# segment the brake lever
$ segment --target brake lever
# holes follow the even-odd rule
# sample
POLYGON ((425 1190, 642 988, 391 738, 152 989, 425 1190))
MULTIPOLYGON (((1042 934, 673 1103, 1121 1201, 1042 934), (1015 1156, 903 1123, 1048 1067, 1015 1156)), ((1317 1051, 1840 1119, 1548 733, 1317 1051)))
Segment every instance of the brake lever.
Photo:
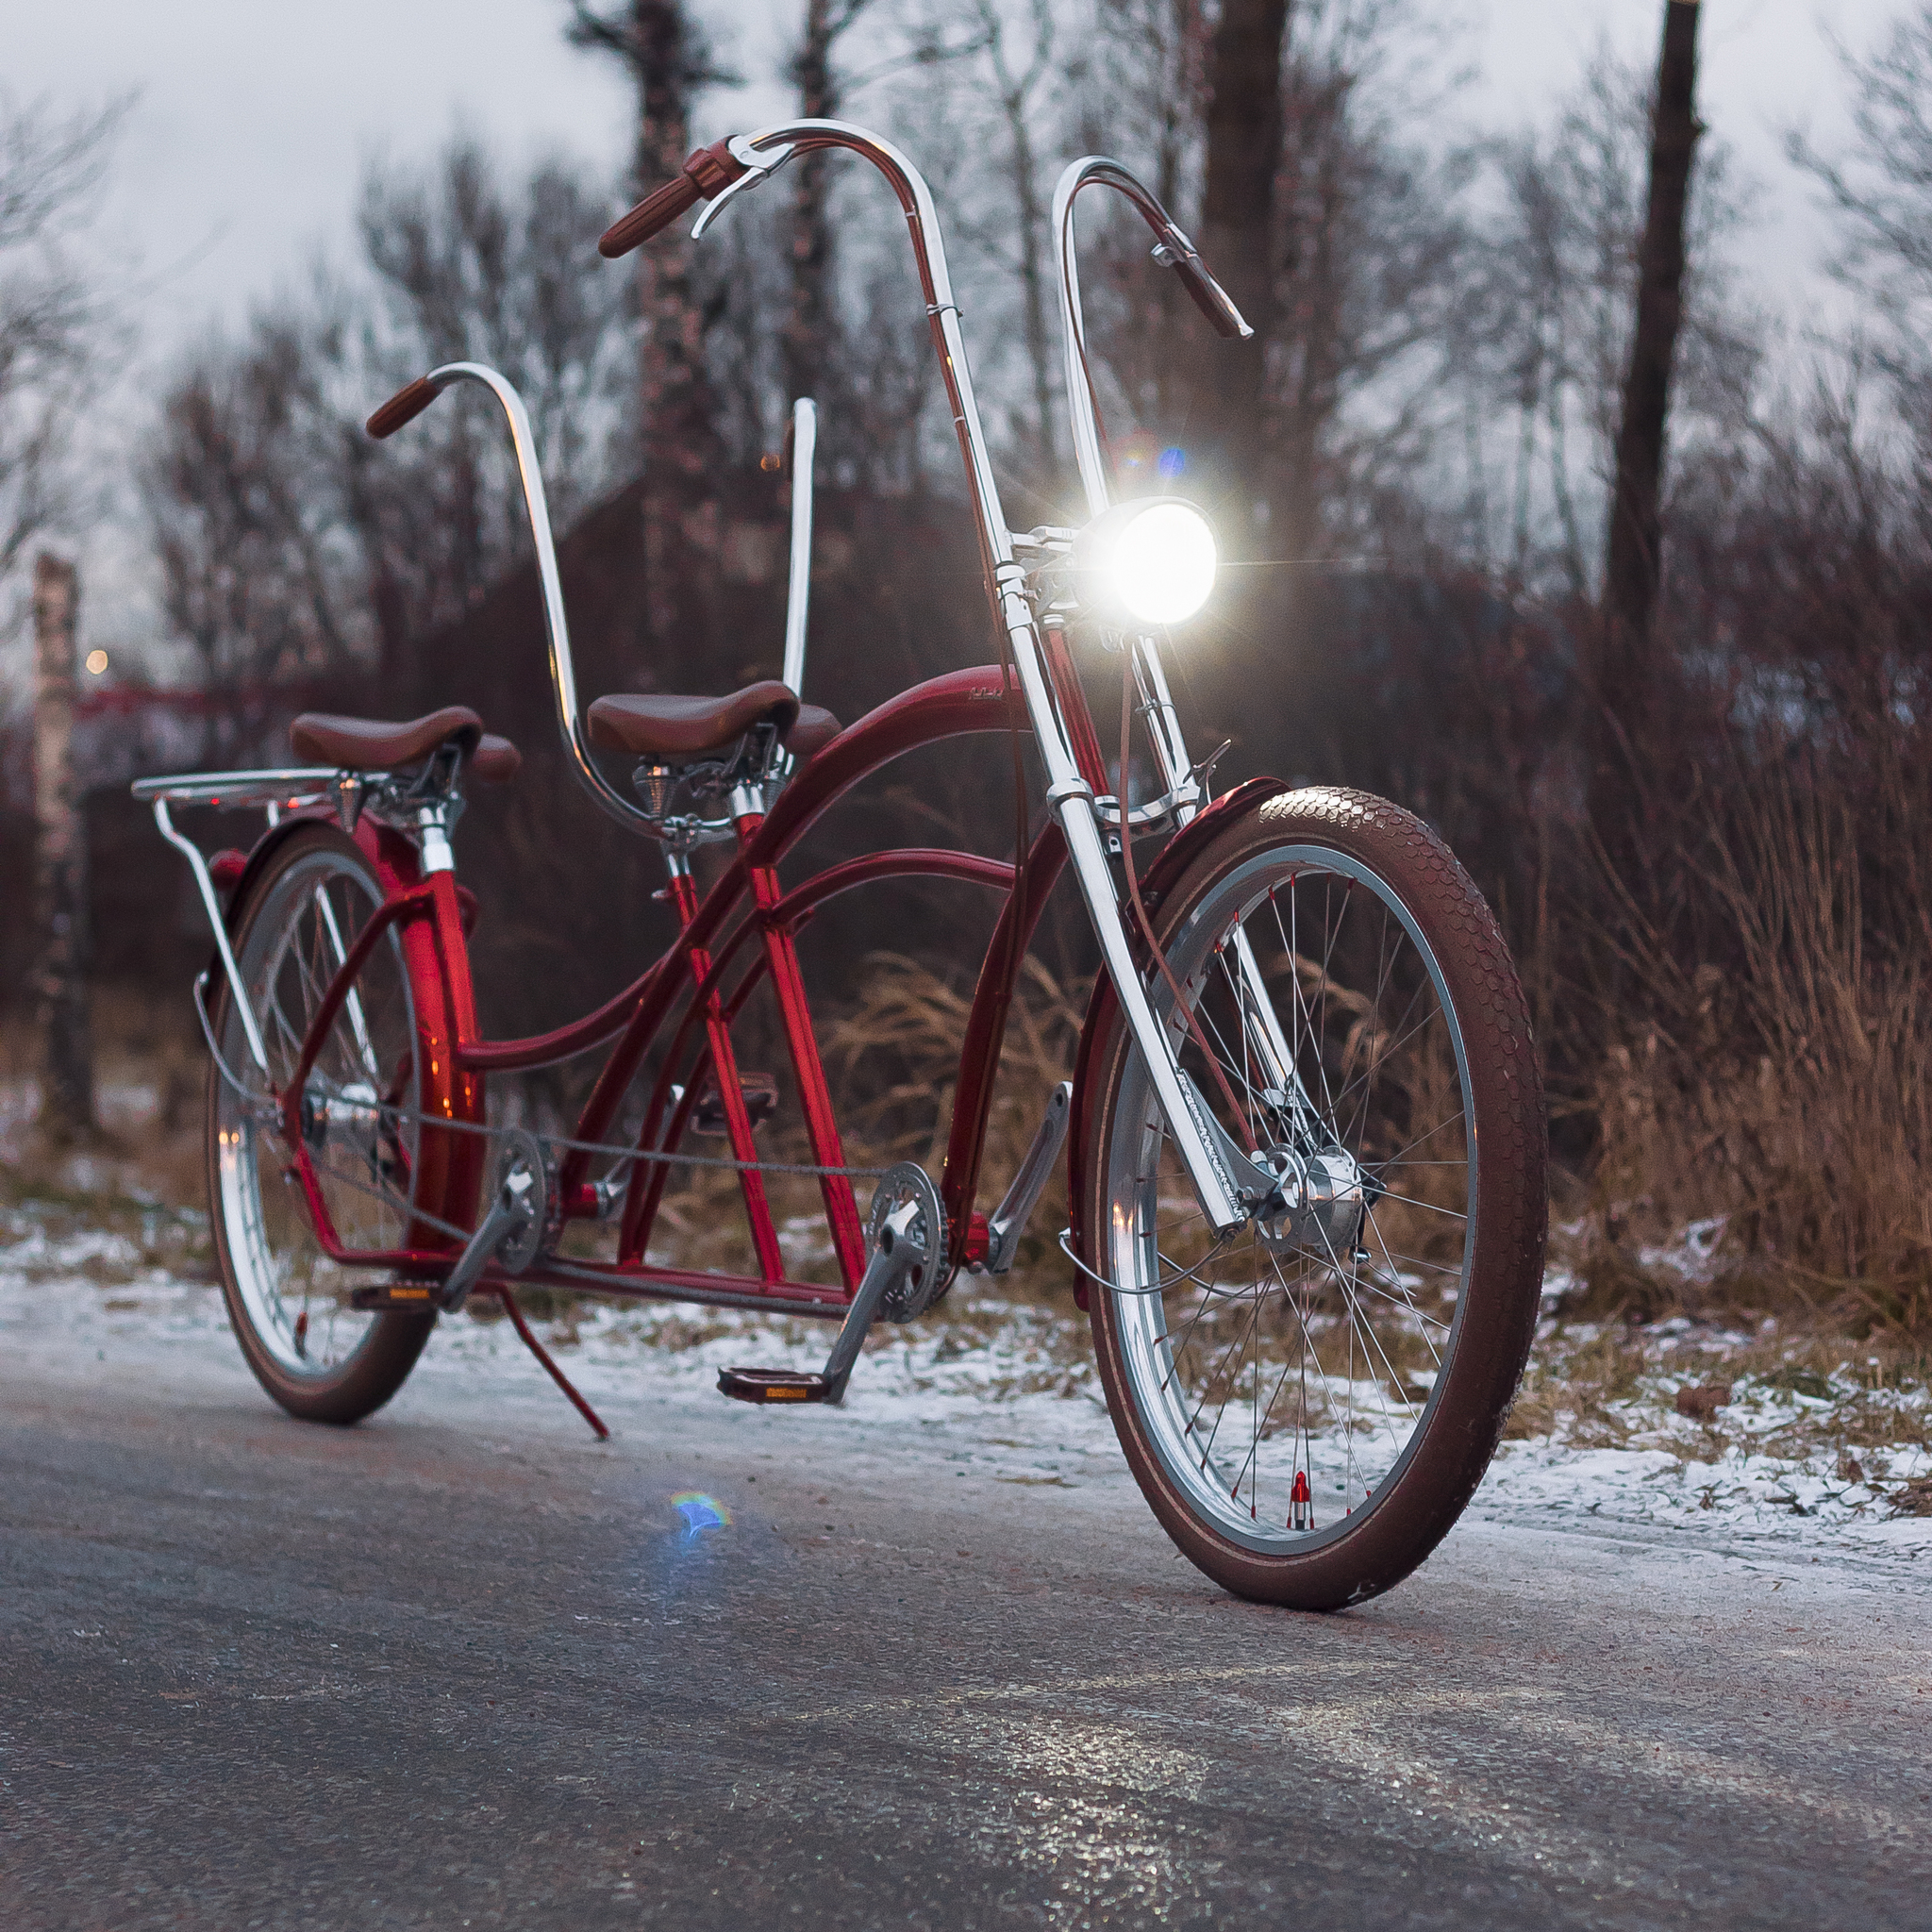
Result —
POLYGON ((753 147, 748 137, 737 136, 727 142, 729 152, 747 171, 705 205, 691 232, 691 239, 698 241, 736 196, 758 185, 784 165, 796 151, 796 143, 786 143, 765 152, 753 147))

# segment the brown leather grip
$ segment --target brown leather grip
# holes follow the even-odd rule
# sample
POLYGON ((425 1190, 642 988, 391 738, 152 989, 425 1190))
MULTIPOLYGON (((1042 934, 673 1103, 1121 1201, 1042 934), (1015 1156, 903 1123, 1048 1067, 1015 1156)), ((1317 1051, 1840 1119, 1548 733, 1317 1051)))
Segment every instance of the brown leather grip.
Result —
POLYGON ((704 198, 696 182, 687 174, 682 173, 641 201, 602 234, 598 243, 599 255, 612 259, 623 257, 667 227, 704 198))
POLYGON ((1230 312, 1230 305, 1207 273, 1198 256, 1185 255, 1174 260, 1174 268, 1190 296, 1221 336, 1227 339, 1240 339, 1243 332, 1241 319, 1230 312))
POLYGON ((606 258, 618 258, 658 234, 702 200, 709 200, 749 171, 730 153, 727 141, 721 141, 707 148, 696 149, 687 159, 679 175, 641 201, 602 234, 597 247, 606 258))
POLYGON ((424 376, 410 383, 378 408, 366 421, 367 433, 378 440, 384 439, 412 420, 429 406, 441 391, 424 376))

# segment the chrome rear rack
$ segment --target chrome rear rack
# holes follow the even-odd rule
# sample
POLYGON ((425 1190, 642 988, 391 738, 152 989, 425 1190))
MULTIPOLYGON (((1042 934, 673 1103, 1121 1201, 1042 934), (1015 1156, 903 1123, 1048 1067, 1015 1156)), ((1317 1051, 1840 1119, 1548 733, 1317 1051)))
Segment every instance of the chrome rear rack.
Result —
POLYGON ((165 775, 140 780, 131 786, 133 796, 141 802, 253 808, 274 806, 286 809, 324 802, 333 802, 343 774, 336 767, 275 769, 165 775))

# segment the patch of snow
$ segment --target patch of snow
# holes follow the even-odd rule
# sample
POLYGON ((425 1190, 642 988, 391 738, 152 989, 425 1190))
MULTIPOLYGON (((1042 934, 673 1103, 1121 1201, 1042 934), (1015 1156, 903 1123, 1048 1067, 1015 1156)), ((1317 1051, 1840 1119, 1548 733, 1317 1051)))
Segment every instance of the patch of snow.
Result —
MULTIPOLYGON (((1932 1557, 1932 1518, 1893 1515, 1886 1496, 1900 1484, 1932 1474, 1932 1454, 1912 1442, 1837 1453, 1775 1454, 1775 1433, 1830 1400, 1741 1379, 1719 1437, 1668 1412, 1675 1387, 1696 1378, 1676 1361, 1629 1399, 1639 1427, 1621 1447, 1575 1447, 1550 1437, 1504 1442, 1470 1509, 1475 1520, 1534 1527, 1633 1526, 1795 1556, 1831 1554, 1902 1565, 1932 1557)), ((1004 1480, 1070 1485, 1126 1479, 1081 1322, 1053 1308, 985 1292, 968 1278, 922 1323, 874 1331, 841 1409, 822 1411, 826 1429, 850 1422, 875 1444, 895 1429, 942 1430, 965 1454, 998 1460, 1004 1480)), ((0 1219, 0 1348, 83 1367, 108 1348, 180 1350, 242 1370, 218 1288, 155 1265, 128 1237, 93 1229, 52 1234, 30 1212, 0 1219)), ((684 1305, 588 1306, 538 1330, 591 1402, 637 1397, 713 1402, 717 1370, 733 1364, 812 1370, 822 1366, 835 1324, 684 1305)), ((445 1320, 415 1374, 429 1384, 547 1389, 507 1321, 445 1320)), ((1895 1398, 1922 1406, 1925 1390, 1895 1398)))

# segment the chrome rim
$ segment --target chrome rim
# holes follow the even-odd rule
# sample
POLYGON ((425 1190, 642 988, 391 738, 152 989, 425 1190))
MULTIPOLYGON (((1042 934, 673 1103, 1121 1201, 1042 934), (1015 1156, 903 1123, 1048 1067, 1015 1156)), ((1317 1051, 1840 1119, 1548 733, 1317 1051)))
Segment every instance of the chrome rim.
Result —
MULTIPOLYGON (((350 1293, 374 1276, 335 1264, 316 1241, 281 1127, 231 1004, 224 1031, 223 1053, 250 1087, 249 1102, 217 1082, 217 1196, 231 1273, 245 1322, 284 1375, 321 1380, 339 1371, 368 1338, 380 1317, 353 1308, 350 1293)), ((409 1223, 409 1176, 414 1173, 418 1128, 393 1112, 416 1113, 415 1017, 399 941, 392 930, 376 943, 319 1052, 303 1102, 304 1131, 314 1174, 339 1237, 347 1248, 391 1248, 401 1245, 409 1223)), ((342 958, 382 899, 375 878, 334 852, 320 852, 296 861, 274 883, 239 960, 278 1091, 293 1077, 305 1038, 342 958)))
POLYGON ((1475 1234, 1475 1149, 1465 1043, 1439 964, 1411 913, 1369 867, 1325 847, 1285 845, 1248 861, 1217 884, 1169 945, 1168 959, 1198 1024, 1189 1027, 1163 978, 1153 999, 1201 1096, 1237 1141, 1244 1124, 1261 1152, 1299 1174, 1357 1173, 1360 1205, 1276 1227, 1272 1241, 1254 1224, 1224 1242, 1214 1240, 1166 1131, 1141 1056, 1130 1049, 1106 1154, 1108 1224, 1096 1245, 1119 1338, 1121 1368, 1144 1435, 1194 1513, 1234 1542, 1263 1554, 1307 1553, 1349 1532, 1390 1492, 1427 1427, 1453 1357, 1475 1234), (1276 1082, 1280 1048, 1292 1059, 1296 1083, 1276 1082))

